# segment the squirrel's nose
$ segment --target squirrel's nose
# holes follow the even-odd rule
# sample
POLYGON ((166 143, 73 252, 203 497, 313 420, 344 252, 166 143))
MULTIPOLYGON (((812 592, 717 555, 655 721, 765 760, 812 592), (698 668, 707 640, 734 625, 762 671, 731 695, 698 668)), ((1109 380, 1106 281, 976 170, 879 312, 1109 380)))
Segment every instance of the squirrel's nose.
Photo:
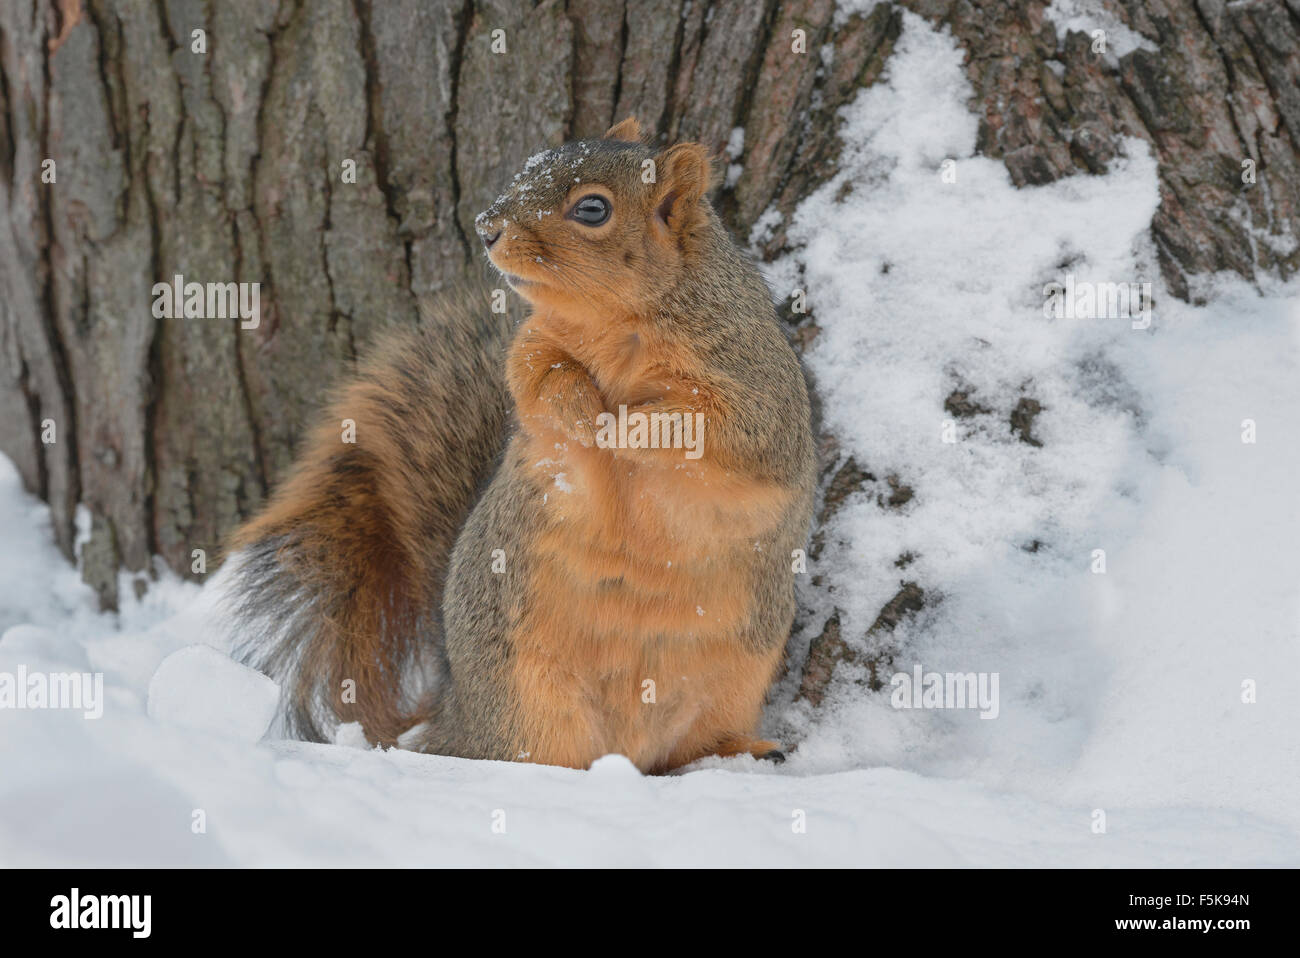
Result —
POLYGON ((501 233, 501 229, 480 228, 478 231, 486 249, 490 250, 500 237, 501 233))

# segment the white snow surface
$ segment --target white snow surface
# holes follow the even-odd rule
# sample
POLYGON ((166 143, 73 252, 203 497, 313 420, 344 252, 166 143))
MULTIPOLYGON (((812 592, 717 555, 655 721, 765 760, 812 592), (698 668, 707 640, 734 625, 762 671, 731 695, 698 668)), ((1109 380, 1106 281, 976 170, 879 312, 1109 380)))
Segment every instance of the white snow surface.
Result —
MULTIPOLYGON (((16 469, 0 457, 0 672, 102 672, 105 704, 99 720, 72 709, 0 709, 0 865, 470 865, 1247 866, 1300 864, 1300 696, 1300 519, 1295 476, 1300 473, 1300 285, 1253 287, 1236 278, 1204 277, 1200 307, 1177 302, 1162 289, 1146 230, 1158 201, 1155 161, 1138 141, 1107 175, 1015 190, 1001 162, 976 157, 968 89, 953 40, 910 14, 884 78, 845 109, 847 149, 840 174, 801 206, 789 231, 797 250, 767 270, 778 298, 802 288, 822 331, 806 358, 843 451, 877 476, 897 475, 916 495, 899 510, 859 493, 833 517, 824 552, 810 567, 833 591, 800 586, 807 604, 840 607, 846 640, 867 653, 862 635, 903 578, 919 582, 931 601, 895 633, 895 668, 999 674, 999 713, 892 708, 889 688, 870 694, 844 666, 819 711, 793 698, 793 678, 779 686, 765 725, 794 748, 781 767, 744 758, 706 760, 675 775, 647 779, 619 755, 602 758, 589 772, 370 749, 349 725, 327 746, 263 738, 270 681, 233 664, 218 602, 220 573, 201 589, 157 568, 141 600, 123 573, 121 613, 98 614, 90 591, 51 543, 48 509, 22 491, 16 469), (1136 330, 1127 318, 1046 319, 1043 287, 1070 272, 1080 282, 1153 282, 1155 305, 1150 328, 1136 330), (952 422, 956 442, 944 442, 944 398, 960 383, 988 412, 952 422), (1035 448, 1011 434, 1007 416, 1022 396, 1040 401, 1035 448), (1255 423, 1256 442, 1241 441, 1246 419, 1255 423), (1105 550, 1105 573, 1095 573, 1095 549, 1105 550)), ((801 652, 820 620, 795 639, 801 652)))
POLYGON ((209 731, 250 742, 257 742, 268 732, 276 713, 280 696, 279 685, 264 674, 232 660, 230 656, 206 645, 195 645, 176 650, 161 662, 149 684, 146 713, 157 721, 209 731))

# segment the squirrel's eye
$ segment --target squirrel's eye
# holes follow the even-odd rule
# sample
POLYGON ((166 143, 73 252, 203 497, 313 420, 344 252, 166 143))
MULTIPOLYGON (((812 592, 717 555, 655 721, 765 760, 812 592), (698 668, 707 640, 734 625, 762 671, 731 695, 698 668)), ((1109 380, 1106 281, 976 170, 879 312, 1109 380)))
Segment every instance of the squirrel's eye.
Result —
POLYGON ((572 208, 570 216, 588 226, 599 226, 608 220, 611 212, 610 204, 602 196, 592 194, 583 198, 572 208))

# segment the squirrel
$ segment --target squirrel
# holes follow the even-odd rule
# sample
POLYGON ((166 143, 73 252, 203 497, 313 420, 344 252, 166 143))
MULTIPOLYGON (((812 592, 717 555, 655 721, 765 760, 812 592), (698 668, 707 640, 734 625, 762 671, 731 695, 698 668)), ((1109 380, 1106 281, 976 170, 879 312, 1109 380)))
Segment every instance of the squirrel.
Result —
POLYGON ((585 768, 604 754, 620 752, 645 773, 663 773, 709 755, 785 759, 777 743, 756 737, 763 704, 780 665, 795 612, 793 560, 810 530, 816 473, 809 400, 802 368, 777 320, 767 283, 730 238, 706 196, 713 180, 709 154, 699 142, 652 149, 631 116, 597 139, 574 141, 536 155, 474 224, 488 260, 531 309, 519 325, 488 307, 487 291, 459 289, 426 310, 422 329, 388 335, 343 388, 265 509, 239 530, 230 543, 237 657, 281 681, 283 732, 323 742, 340 722, 359 722, 369 743, 446 755, 585 768), (355 422, 355 442, 340 442, 339 422, 355 422))

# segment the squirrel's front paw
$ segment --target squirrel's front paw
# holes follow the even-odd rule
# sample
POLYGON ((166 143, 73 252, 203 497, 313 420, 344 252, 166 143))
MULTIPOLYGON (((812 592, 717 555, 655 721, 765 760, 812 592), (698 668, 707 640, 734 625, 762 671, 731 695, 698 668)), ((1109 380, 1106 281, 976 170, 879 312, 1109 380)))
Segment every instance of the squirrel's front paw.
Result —
POLYGON ((604 411, 604 405, 594 384, 585 370, 580 367, 557 364, 542 381, 534 400, 525 408, 520 408, 521 416, 537 427, 554 429, 588 448, 596 444, 597 417, 604 411))
POLYGON ((513 348, 507 367, 507 376, 521 422, 531 429, 541 431, 555 431, 588 447, 596 445, 597 417, 606 410, 600 390, 587 368, 554 343, 532 331, 526 333, 513 348))
POLYGON ((560 397, 553 401, 554 418, 557 425, 569 438, 577 441, 585 447, 592 447, 596 445, 597 417, 605 410, 593 387, 589 390, 579 390, 575 393, 560 397))

